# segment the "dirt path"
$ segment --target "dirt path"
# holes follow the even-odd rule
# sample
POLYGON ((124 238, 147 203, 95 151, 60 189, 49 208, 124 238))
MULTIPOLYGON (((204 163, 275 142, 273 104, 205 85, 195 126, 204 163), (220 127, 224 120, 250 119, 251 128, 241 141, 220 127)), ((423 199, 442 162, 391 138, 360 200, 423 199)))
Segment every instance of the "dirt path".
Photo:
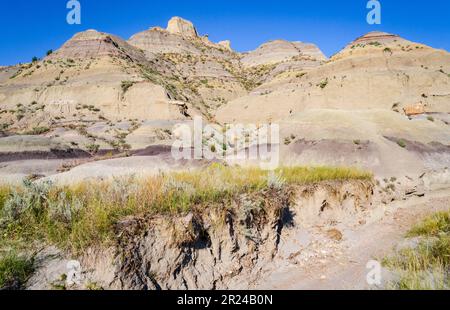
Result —
POLYGON ((373 212, 364 225, 342 231, 343 237, 342 241, 334 241, 326 237, 320 229, 311 229, 308 233, 308 244, 303 248, 298 257, 293 258, 286 263, 279 262, 277 270, 254 286, 258 289, 317 289, 321 290, 344 289, 376 289, 367 284, 366 277, 369 270, 365 267, 370 260, 380 260, 386 255, 392 252, 395 246, 403 241, 405 233, 416 223, 429 214, 439 211, 450 209, 450 189, 433 191, 422 198, 416 197, 404 201, 396 202, 388 206, 379 208, 373 212), (303 255, 304 252, 315 253, 311 255, 303 255))

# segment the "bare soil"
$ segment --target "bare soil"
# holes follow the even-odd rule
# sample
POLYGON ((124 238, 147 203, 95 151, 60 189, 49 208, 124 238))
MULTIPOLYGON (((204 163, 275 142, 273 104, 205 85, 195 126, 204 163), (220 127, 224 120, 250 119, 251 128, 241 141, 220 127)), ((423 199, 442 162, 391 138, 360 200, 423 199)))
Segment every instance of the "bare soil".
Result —
POLYGON ((381 262, 382 258, 392 253, 395 248, 404 241, 405 233, 415 224, 428 215, 440 211, 450 209, 450 188, 427 193, 425 197, 412 197, 407 200, 395 202, 375 210, 367 220, 365 224, 359 227, 342 229, 343 241, 333 240, 322 227, 313 227, 303 234, 304 244, 296 256, 291 256, 289 260, 278 261, 279 268, 269 276, 259 281, 255 288, 262 289, 305 289, 324 290, 343 289, 347 290, 354 289, 377 289, 385 287, 391 276, 388 271, 383 270, 383 284, 379 287, 369 286, 365 278, 370 270, 365 267, 369 261, 374 260, 381 262))

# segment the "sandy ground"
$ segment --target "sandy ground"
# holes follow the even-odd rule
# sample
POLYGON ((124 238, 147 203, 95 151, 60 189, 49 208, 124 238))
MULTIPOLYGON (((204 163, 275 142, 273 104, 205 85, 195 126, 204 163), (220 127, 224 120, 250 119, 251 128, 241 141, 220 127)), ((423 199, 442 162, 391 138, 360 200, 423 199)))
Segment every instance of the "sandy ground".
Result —
MULTIPOLYGON (((375 209, 375 210, 365 224, 356 228, 350 228, 342 231, 343 235, 342 241, 335 241, 325 237, 323 231, 318 227, 313 228, 306 232, 303 238, 303 247, 297 257, 278 262, 279 268, 269 276, 255 285, 256 289, 303 289, 326 290, 343 289, 347 290, 356 289, 376 289, 381 288, 368 285, 366 278, 369 271, 366 266, 369 261, 374 260, 380 261, 384 257, 393 252, 396 246, 400 245, 404 239, 405 233, 416 223, 428 215, 438 211, 450 209, 450 188, 432 191, 424 197, 415 197, 375 209)), ((389 279, 389 273, 383 269, 383 287, 389 279)))

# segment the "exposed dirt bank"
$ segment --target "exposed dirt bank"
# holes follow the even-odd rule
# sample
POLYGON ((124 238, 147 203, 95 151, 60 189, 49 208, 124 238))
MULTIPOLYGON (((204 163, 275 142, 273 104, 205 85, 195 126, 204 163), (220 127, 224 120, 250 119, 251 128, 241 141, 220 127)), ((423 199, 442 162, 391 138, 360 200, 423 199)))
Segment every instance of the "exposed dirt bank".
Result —
MULTIPOLYGON (((79 258, 83 272, 81 284, 74 289, 93 286, 109 289, 245 289, 249 288, 280 289, 368 289, 366 263, 373 259, 380 259, 402 240, 403 233, 428 213, 448 208, 450 201, 450 190, 447 185, 435 186, 442 177, 423 176, 421 185, 395 180, 376 181, 355 181, 323 182, 319 184, 280 189, 268 189, 253 195, 242 195, 230 206, 217 206, 191 212, 182 216, 157 216, 146 218, 131 217, 117 224, 115 245, 106 249, 90 249, 79 258)), ((37 256, 38 270, 28 283, 28 289, 51 288, 67 271, 66 264, 72 257, 52 248, 46 248, 37 256)))
POLYGON ((318 226, 312 227, 301 233, 302 238, 299 238, 300 250, 298 255, 287 260, 285 256, 277 257, 276 270, 269 276, 261 280, 253 288, 262 289, 306 289, 323 290, 346 289, 376 289, 386 287, 393 276, 389 271, 382 269, 382 284, 378 286, 372 286, 368 284, 366 278, 369 271, 367 265, 369 261, 376 260, 380 262, 398 246, 402 244, 405 235, 408 230, 428 215, 436 212, 450 209, 450 189, 429 192, 425 197, 412 197, 406 200, 398 201, 372 211, 362 225, 342 227, 340 238, 333 238, 324 227, 318 226))
MULTIPOLYGON (((88 251, 80 260, 85 271, 84 284, 94 282, 105 288, 134 289, 211 289, 246 288, 254 286, 259 280, 273 271, 273 262, 279 253, 281 240, 285 238, 286 232, 294 229, 300 231, 316 217, 325 225, 331 225, 337 220, 357 224, 366 212, 373 207, 371 203, 375 185, 368 181, 347 181, 345 182, 325 182, 320 184, 279 190, 274 189, 262 191, 256 195, 243 195, 230 206, 212 207, 207 210, 198 210, 181 217, 160 216, 149 218, 130 218, 119 223, 116 228, 117 243, 115 247, 107 250, 88 251)), ((29 281, 29 288, 35 289, 49 286, 48 274, 55 274, 55 268, 64 273, 65 260, 60 252, 56 261, 53 254, 49 256, 47 249, 38 260, 42 266, 35 276, 29 281)), ((299 250, 292 248, 293 253, 299 250)))

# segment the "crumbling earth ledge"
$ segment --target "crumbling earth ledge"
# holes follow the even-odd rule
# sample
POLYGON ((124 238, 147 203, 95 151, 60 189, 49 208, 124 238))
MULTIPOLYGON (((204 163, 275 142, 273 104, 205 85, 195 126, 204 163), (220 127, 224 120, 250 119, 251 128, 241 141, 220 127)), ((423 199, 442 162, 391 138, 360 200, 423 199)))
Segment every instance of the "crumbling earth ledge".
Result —
MULTIPOLYGON (((83 270, 82 282, 75 290, 93 286, 107 289, 146 290, 171 289, 243 289, 252 287, 256 282, 273 271, 275 267, 274 260, 281 250, 285 256, 289 251, 293 254, 300 249, 290 246, 287 238, 294 238, 295 232, 303 230, 312 225, 323 225, 331 228, 340 223, 347 225, 357 225, 373 205, 375 183, 370 180, 350 180, 348 181, 328 181, 310 185, 270 188, 248 195, 239 195, 230 206, 214 205, 202 210, 194 209, 187 214, 176 216, 158 215, 147 217, 130 217, 118 223, 115 228, 116 242, 114 246, 106 248, 91 248, 79 257, 83 270), (280 250, 280 239, 284 247, 280 250)), ((47 273, 37 272, 29 282, 29 289, 50 288, 52 281, 47 275, 52 274, 56 279, 61 276, 55 269, 64 274, 68 257, 60 252, 50 258, 41 258, 43 271, 49 265, 53 265, 47 273)))

